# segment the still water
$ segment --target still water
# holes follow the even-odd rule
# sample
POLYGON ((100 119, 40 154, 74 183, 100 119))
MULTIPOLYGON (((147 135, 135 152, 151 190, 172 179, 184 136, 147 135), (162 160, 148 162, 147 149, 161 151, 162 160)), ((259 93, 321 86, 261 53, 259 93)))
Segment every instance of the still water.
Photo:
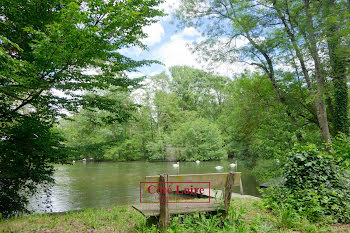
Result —
MULTIPOLYGON (((191 174, 210 173, 235 171, 235 168, 230 168, 229 164, 234 161, 219 161, 201 162, 199 165, 194 162, 180 162, 179 169, 172 166, 173 162, 149 162, 143 161, 121 162, 86 162, 78 161, 72 165, 57 165, 54 176, 56 183, 51 189, 52 194, 49 200, 51 204, 49 208, 41 203, 45 198, 39 198, 31 200, 30 204, 30 208, 36 212, 59 212, 94 207, 112 206, 133 204, 139 202, 140 194, 140 182, 143 181, 145 176, 157 175, 162 173, 175 174, 191 174), (219 165, 224 167, 219 171, 214 168, 219 165)), ((246 168, 238 162, 238 166, 237 171, 242 172, 242 179, 244 194, 258 196, 256 177, 246 168)), ((234 192, 239 192, 239 188, 235 187, 234 192)))

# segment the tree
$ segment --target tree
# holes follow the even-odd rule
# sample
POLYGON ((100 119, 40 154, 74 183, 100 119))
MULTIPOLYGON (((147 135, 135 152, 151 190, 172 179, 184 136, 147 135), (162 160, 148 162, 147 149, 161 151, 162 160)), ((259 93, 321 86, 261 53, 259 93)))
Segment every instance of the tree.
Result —
POLYGON ((322 6, 323 17, 321 19, 325 20, 325 26, 324 33, 326 34, 329 58, 330 59, 331 75, 333 81, 334 115, 334 129, 335 133, 342 132, 349 135, 349 121, 348 116, 349 112, 348 108, 349 104, 349 100, 347 79, 347 75, 346 71, 347 67, 346 60, 349 56, 348 46, 345 46, 343 42, 349 39, 349 13, 345 9, 349 9, 349 2, 329 0, 325 2, 322 6))
POLYGON ((139 40, 147 36, 141 28, 156 21, 154 17, 162 14, 156 7, 160 2, 155 0, 137 1, 105 1, 101 0, 75 1, 38 0, 30 1, 7 0, 0 3, 1 26, 0 30, 2 55, 1 66, 1 80, 0 93, 2 113, 0 117, 4 121, 22 112, 24 108, 32 108, 38 111, 43 109, 55 112, 65 107, 70 110, 77 106, 86 105, 87 101, 81 101, 81 96, 85 90, 103 89, 111 85, 120 86, 126 86, 134 84, 123 75, 123 71, 131 71, 142 65, 149 64, 153 61, 135 61, 120 54, 119 49, 135 46, 145 47, 139 40), (69 99, 53 95, 53 89, 71 96, 69 99), (92 74, 86 71, 96 69, 98 74, 92 74), (78 89, 82 94, 76 93, 78 89))
MULTIPOLYGON (((131 86, 136 86, 138 80, 129 80, 124 72, 134 70, 138 67, 149 64, 155 61, 136 61, 122 55, 120 49, 136 46, 145 48, 141 41, 146 35, 141 28, 157 21, 155 17, 163 14, 156 8, 160 2, 155 0, 135 1, 125 0, 121 1, 115 0, 110 1, 96 0, 77 1, 73 0, 37 0, 31 1, 5 0, 0 2, 0 131, 1 144, 0 166, 9 168, 2 170, 0 178, 1 190, 0 206, 7 206, 1 210, 6 217, 24 210, 29 195, 36 192, 38 184, 52 181, 53 162, 64 161, 64 158, 55 157, 53 152, 59 147, 61 138, 50 129, 57 120, 57 115, 64 115, 61 109, 74 110, 84 108, 112 110, 116 113, 123 107, 117 99, 111 99, 101 94, 110 86, 126 89, 131 86), (31 143, 36 134, 40 139, 35 139, 39 144, 31 143), (25 122, 32 122, 34 127, 26 127, 25 122), (54 94, 61 91, 61 95, 54 94), (8 201, 13 197, 12 202, 8 201)), ((121 115, 115 114, 106 119, 112 122, 126 120, 121 115)))
MULTIPOLYGON (((257 72, 252 73, 246 72, 237 77, 227 85, 226 90, 229 95, 223 111, 217 123, 225 139, 226 147, 230 157, 238 157, 247 161, 258 162, 258 160, 265 160, 278 159, 282 161, 286 154, 292 149, 294 144, 298 142, 293 124, 289 119, 285 110, 285 106, 277 100, 269 79, 266 75, 262 75, 257 72)), ((302 142, 311 141, 316 143, 320 142, 317 126, 306 118, 299 118, 297 124, 304 126, 298 130, 298 134, 302 135, 302 142)), ((294 85, 290 83, 290 79, 286 78, 284 82, 280 84, 282 89, 287 82, 289 90, 288 97, 298 103, 303 96, 299 96, 300 92, 307 92, 308 89, 300 90, 300 85, 294 85)), ((293 114, 297 112, 307 115, 307 111, 298 108, 300 104, 295 102, 293 114)))
MULTIPOLYGON (((288 117, 296 130, 300 127, 297 123, 299 118, 304 116, 298 113, 294 113, 292 101, 288 97, 288 89, 283 90, 280 84, 281 78, 290 73, 291 68, 294 69, 294 80, 301 79, 306 83, 310 93, 308 95, 313 104, 313 109, 308 109, 311 115, 316 117, 316 123, 319 127, 325 141, 331 141, 330 134, 327 109, 325 98, 330 95, 327 83, 328 76, 326 70, 332 70, 333 79, 334 93, 338 93, 334 100, 338 112, 334 114, 336 131, 348 129, 347 117, 348 113, 347 94, 347 86, 344 81, 344 61, 346 56, 338 51, 343 47, 342 43, 348 40, 347 26, 349 21, 345 1, 331 2, 331 8, 328 8, 327 1, 311 2, 307 0, 283 1, 263 0, 259 1, 239 0, 218 0, 212 1, 192 0, 190 1, 183 1, 178 12, 178 18, 182 21, 182 25, 196 27, 206 39, 195 45, 195 51, 199 52, 205 59, 209 58, 213 61, 239 61, 257 66, 268 76, 278 99, 284 106, 288 117), (243 41, 243 46, 236 46, 235 40, 243 41), (338 13, 335 17, 335 13, 330 14, 329 10, 334 8, 338 13), (323 52, 323 48, 327 48, 329 57, 323 52), (341 36, 335 36, 334 32, 339 32, 341 36), (324 42, 328 40, 328 47, 324 42)), ((300 141, 302 135, 297 135, 300 141)))
POLYGON ((221 110, 222 106, 225 101, 226 97, 223 91, 225 86, 230 80, 226 77, 220 76, 187 66, 175 66, 170 68, 171 77, 170 88, 176 94, 180 100, 180 106, 182 110, 197 111, 202 117, 211 118, 211 120, 216 120, 221 110))
POLYGON ((52 177, 54 170, 52 163, 60 161, 65 161, 67 155, 66 151, 61 143, 62 137, 56 129, 52 128, 51 124, 44 122, 36 116, 23 116, 14 123, 8 125, 2 129, 2 137, 0 141, 0 212, 3 217, 8 217, 26 210, 26 205, 28 202, 28 197, 36 193, 38 188, 38 184, 46 186, 54 181, 52 177))
MULTIPOLYGON (((312 15, 308 14, 308 20, 309 22, 308 27, 303 28, 309 28, 309 33, 307 37, 305 32, 303 33, 305 41, 304 44, 309 40, 311 43, 308 47, 312 56, 314 60, 315 67, 317 80, 317 98, 313 99, 313 103, 320 128, 323 133, 323 137, 326 141, 330 141, 330 137, 329 133, 326 107, 323 99, 324 93, 324 83, 325 81, 321 69, 320 64, 320 60, 316 43, 316 39, 313 31, 314 31, 312 20, 312 15)), ((312 97, 316 95, 310 76, 309 72, 306 66, 304 55, 299 47, 300 45, 296 38, 301 36, 296 35, 295 28, 300 25, 296 22, 296 15, 292 15, 291 11, 292 12, 296 13, 294 8, 291 10, 288 2, 284 1, 279 4, 275 1, 271 4, 273 4, 273 8, 276 12, 278 17, 283 24, 286 35, 290 41, 295 52, 295 55, 299 61, 303 76, 312 97)), ((298 68, 295 63, 295 68, 298 69, 298 68)))

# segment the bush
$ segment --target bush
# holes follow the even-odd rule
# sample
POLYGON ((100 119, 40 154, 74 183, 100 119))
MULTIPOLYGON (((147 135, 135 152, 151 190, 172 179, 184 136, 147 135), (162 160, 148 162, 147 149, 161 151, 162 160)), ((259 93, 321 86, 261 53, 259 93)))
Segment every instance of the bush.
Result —
POLYGON ((297 147, 289 156, 283 170, 284 180, 282 184, 276 185, 263 191, 264 202, 266 206, 276 211, 282 206, 293 208, 296 212, 312 221, 318 221, 324 218, 330 218, 338 222, 350 222, 350 177, 346 172, 334 163, 333 158, 327 155, 328 153, 322 153, 313 145, 297 147))

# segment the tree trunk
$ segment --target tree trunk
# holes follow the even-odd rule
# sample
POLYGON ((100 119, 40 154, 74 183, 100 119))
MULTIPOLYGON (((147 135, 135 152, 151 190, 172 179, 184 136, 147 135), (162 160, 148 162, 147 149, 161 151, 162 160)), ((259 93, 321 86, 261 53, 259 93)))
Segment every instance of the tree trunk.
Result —
POLYGON ((292 114, 290 111, 284 95, 278 86, 275 78, 275 74, 272 60, 266 52, 260 48, 258 44, 257 45, 253 39, 252 41, 252 39, 248 33, 246 33, 246 37, 249 41, 264 57, 268 65, 268 67, 264 67, 263 65, 259 66, 264 69, 264 70, 267 74, 268 75, 272 85, 281 104, 282 104, 287 107, 286 112, 286 113, 290 119, 292 124, 296 130, 296 136, 299 142, 301 141, 302 137, 302 136, 298 131, 298 127, 296 119, 292 114))
POLYGON ((323 138, 327 142, 331 142, 328 123, 326 106, 323 98, 324 94, 324 78, 323 73, 321 67, 320 59, 317 48, 317 43, 314 31, 313 20, 313 16, 310 9, 310 4, 309 0, 304 0, 305 10, 306 8, 307 22, 307 35, 310 45, 310 52, 314 62, 315 70, 315 74, 317 82, 317 98, 318 110, 317 114, 319 123, 323 138))
MULTIPOLYGON (((292 44, 295 51, 301 67, 306 83, 312 97, 317 97, 313 87, 305 62, 304 58, 299 48, 294 34, 292 25, 289 26, 287 20, 278 8, 279 7, 275 7, 276 12, 277 11, 280 18, 284 26, 288 36, 292 44)), ((323 137, 326 141, 330 141, 329 131, 328 126, 327 113, 322 111, 326 111, 325 106, 323 99, 323 94, 318 91, 318 100, 313 98, 313 103, 316 113, 319 127, 322 132, 323 137), (322 98, 319 97, 322 96, 322 98)), ((288 9, 288 2, 286 2, 286 14, 290 17, 288 9)), ((320 71, 319 59, 315 59, 318 61, 317 66, 320 71)), ((316 49, 313 58, 318 56, 316 49)), ((322 80, 322 91, 324 87, 322 80)), ((318 80, 324 76, 319 76, 318 80)), ((319 82, 317 82, 319 89, 319 82)), ((315 65, 316 68, 316 62, 315 65)))

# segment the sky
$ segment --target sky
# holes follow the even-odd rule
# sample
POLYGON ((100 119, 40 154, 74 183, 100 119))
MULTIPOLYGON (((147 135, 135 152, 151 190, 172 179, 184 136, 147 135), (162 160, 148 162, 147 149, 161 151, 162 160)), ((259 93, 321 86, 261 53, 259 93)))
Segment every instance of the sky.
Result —
MULTIPOLYGON (((180 28, 176 26, 177 21, 174 15, 175 10, 180 6, 180 0, 165 0, 165 2, 161 4, 161 7, 167 15, 159 18, 159 22, 153 24, 144 28, 144 32, 149 36, 143 40, 144 44, 148 46, 148 50, 146 51, 138 47, 127 48, 119 50, 120 53, 135 60, 157 60, 163 63, 165 65, 154 64, 150 66, 145 66, 138 69, 138 72, 132 72, 128 73, 129 78, 133 78, 147 76, 149 77, 160 73, 164 71, 168 71, 169 67, 177 65, 185 65, 204 70, 209 71, 207 64, 203 64, 198 61, 196 55, 191 52, 189 45, 196 40, 204 40, 199 31, 192 27, 180 28)), ((223 63, 219 64, 215 64, 215 73, 223 76, 232 77, 236 74, 242 73, 245 69, 249 68, 241 63, 223 63)), ((87 69, 86 74, 97 74, 98 72, 94 69, 87 69)), ((60 96, 68 96, 57 90, 53 90, 53 94, 60 96)), ((248 42, 242 40, 238 40, 236 45, 241 46, 248 42)))
MULTIPOLYGON (((177 20, 174 16, 174 12, 178 7, 181 1, 177 0, 166 0, 160 7, 169 15, 160 18, 160 21, 144 28, 144 32, 148 34, 148 37, 142 41, 149 47, 148 51, 144 51, 136 47, 119 50, 122 54, 136 60, 141 60, 145 59, 156 60, 163 62, 164 66, 156 64, 140 68, 138 72, 127 73, 131 79, 132 78, 143 76, 152 76, 167 70, 170 67, 176 65, 186 65, 208 71, 205 64, 200 63, 196 58, 196 55, 191 52, 189 46, 193 41, 204 39, 198 31, 192 27, 178 28, 176 25, 177 20)), ((243 71, 245 67, 240 64, 228 64, 222 63, 216 73, 227 76, 231 76, 235 73, 239 73, 243 71)))

